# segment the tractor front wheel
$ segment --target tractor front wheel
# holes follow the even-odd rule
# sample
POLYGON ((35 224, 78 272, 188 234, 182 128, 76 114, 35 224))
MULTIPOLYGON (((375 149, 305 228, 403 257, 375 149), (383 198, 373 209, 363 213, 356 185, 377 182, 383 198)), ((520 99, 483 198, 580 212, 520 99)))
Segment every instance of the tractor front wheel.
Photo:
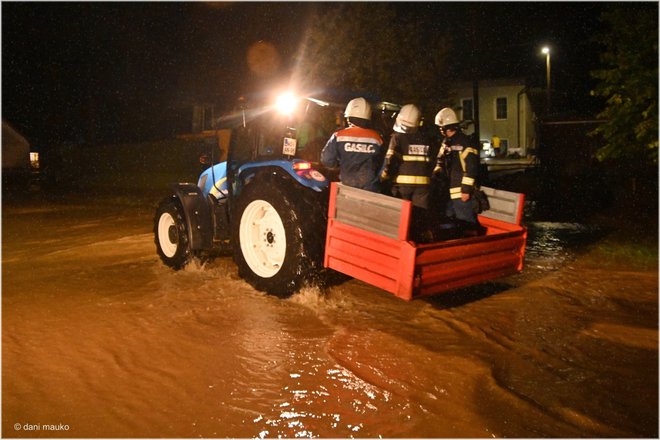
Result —
POLYGON ((163 200, 158 206, 154 220, 154 233, 157 252, 162 261, 168 266, 176 270, 182 269, 190 262, 192 255, 189 243, 187 226, 181 204, 176 197, 172 196, 163 200))

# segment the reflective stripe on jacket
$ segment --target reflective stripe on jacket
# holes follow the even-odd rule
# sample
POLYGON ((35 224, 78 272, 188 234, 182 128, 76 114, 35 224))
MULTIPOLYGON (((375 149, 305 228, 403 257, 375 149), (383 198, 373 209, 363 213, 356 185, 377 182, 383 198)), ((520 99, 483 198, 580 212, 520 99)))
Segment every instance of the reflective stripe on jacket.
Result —
POLYGON ((375 130, 353 126, 334 132, 321 152, 321 162, 324 166, 332 168, 339 167, 340 171, 340 178, 343 183, 350 186, 375 191, 378 186, 378 173, 381 167, 383 158, 383 141, 380 135, 375 130))
POLYGON ((473 146, 468 136, 461 132, 458 132, 450 138, 446 138, 443 142, 451 151, 448 161, 448 166, 450 193, 450 197, 453 199, 461 198, 461 193, 473 194, 475 188, 478 184, 477 180, 480 162, 478 149, 473 146))
POLYGON ((407 185, 426 185, 430 184, 430 177, 434 163, 432 159, 437 155, 437 147, 433 148, 430 139, 421 133, 418 132, 414 133, 394 133, 391 138, 382 175, 383 178, 393 178, 394 184, 407 185))

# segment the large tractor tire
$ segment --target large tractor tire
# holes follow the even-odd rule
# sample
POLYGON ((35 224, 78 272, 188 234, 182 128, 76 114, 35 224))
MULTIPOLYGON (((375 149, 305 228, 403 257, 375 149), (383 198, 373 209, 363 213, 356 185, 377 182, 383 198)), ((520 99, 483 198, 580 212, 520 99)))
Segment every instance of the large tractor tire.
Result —
POLYGON ((317 280, 322 270, 322 252, 325 239, 324 216, 321 205, 316 200, 303 192, 312 190, 292 188, 295 183, 264 179, 260 181, 255 181, 245 187, 238 201, 232 223, 232 241, 234 245, 234 258, 239 270, 239 275, 251 284, 255 289, 281 296, 285 296, 295 292, 306 284, 317 280))
POLYGON ((170 196, 162 201, 158 206, 154 220, 154 236, 158 254, 164 264, 176 270, 182 269, 191 261, 193 254, 190 248, 187 226, 182 206, 179 200, 174 196, 170 196))

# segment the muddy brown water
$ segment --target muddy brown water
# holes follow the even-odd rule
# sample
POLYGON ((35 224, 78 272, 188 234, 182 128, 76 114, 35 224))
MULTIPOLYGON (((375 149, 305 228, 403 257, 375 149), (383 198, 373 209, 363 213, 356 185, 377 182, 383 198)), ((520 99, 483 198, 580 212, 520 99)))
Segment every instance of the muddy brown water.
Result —
POLYGON ((564 247, 563 238, 583 233, 579 224, 530 223, 530 238, 523 274, 426 299, 405 302, 354 279, 323 291, 309 287, 284 300, 255 291, 239 277, 231 258, 221 258, 174 273, 157 258, 151 232, 152 210, 111 204, 17 203, 2 206, 2 437, 482 437, 658 437, 658 271, 626 266, 605 267, 588 253, 564 247))

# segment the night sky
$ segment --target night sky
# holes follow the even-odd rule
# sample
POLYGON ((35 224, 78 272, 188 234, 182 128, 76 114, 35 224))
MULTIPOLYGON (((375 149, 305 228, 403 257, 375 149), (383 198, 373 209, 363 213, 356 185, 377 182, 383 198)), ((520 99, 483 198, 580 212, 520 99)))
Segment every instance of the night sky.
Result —
MULTIPOLYGON (((189 130, 192 103, 206 102, 231 108, 238 96, 259 86, 262 80, 250 72, 246 58, 249 46, 259 41, 271 42, 278 50, 281 61, 280 73, 286 73, 311 13, 318 8, 329 8, 333 4, 264 2, 210 3, 203 2, 97 3, 26 2, 14 3, 2 2, 2 115, 33 143, 53 145, 64 143, 113 143, 163 138, 189 130)), ((456 60, 456 71, 471 79, 470 68, 477 59, 479 77, 524 77, 537 87, 545 86, 545 58, 539 52, 543 44, 551 45, 553 84, 558 102, 566 102, 573 111, 593 114, 595 109, 588 93, 593 84, 588 72, 598 67, 600 46, 591 39, 602 28, 598 18, 605 4, 600 2, 574 3, 497 3, 413 3, 403 2, 395 5, 399 12, 433 17, 432 25, 425 28, 424 32, 450 32, 457 43, 452 52, 456 60), (476 28, 476 38, 470 38, 476 28)))

